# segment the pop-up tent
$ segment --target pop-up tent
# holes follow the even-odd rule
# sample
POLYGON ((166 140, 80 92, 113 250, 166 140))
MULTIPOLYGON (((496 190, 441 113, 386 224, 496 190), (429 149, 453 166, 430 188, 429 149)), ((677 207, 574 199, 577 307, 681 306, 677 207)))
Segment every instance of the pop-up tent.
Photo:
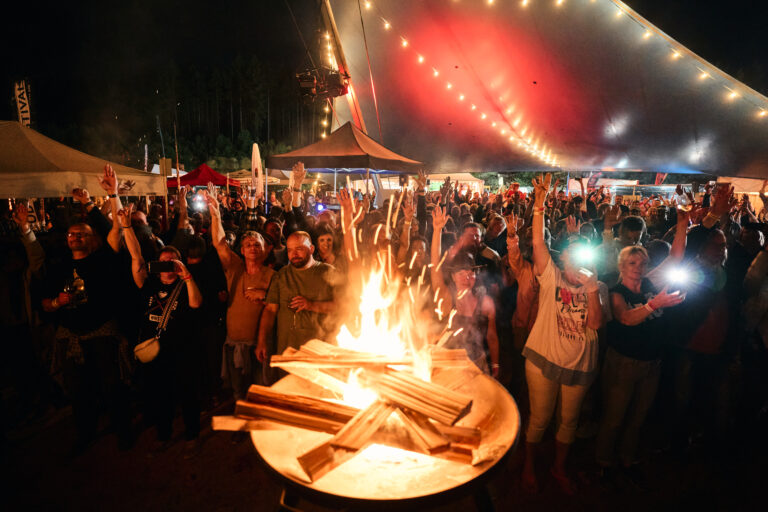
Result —
MULTIPOLYGON (((69 195, 74 188, 87 188, 92 194, 101 191, 98 179, 102 174, 105 160, 86 154, 55 141, 14 121, 0 121, 0 197, 55 197, 69 195)), ((163 194, 162 177, 110 162, 121 182, 128 188, 129 182, 134 183, 128 193, 134 195, 163 194)))
POLYGON ((334 171, 360 173, 368 169, 372 172, 407 173, 415 174, 423 167, 422 163, 400 155, 378 143, 349 122, 347 122, 324 139, 299 149, 282 154, 269 156, 266 160, 266 167, 270 169, 291 169, 297 162, 303 162, 305 167, 313 172, 334 171))
MULTIPOLYGON (((227 186, 227 177, 215 171, 204 163, 194 170, 186 174, 179 179, 182 186, 205 186, 210 182, 217 186, 227 186)), ((178 182, 176 177, 168 178, 167 184, 170 189, 176 187, 178 182)), ((229 178, 229 185, 239 187, 240 184, 238 180, 229 178)))
POLYGON ((576 171, 609 170, 667 172, 702 172, 729 176, 768 177, 768 98, 725 73, 674 40, 619 0, 538 0, 454 1, 372 0, 360 11, 357 2, 330 0, 334 22, 325 17, 332 63, 351 76, 350 94, 334 101, 335 115, 327 117, 327 122, 360 118, 345 100, 356 97, 369 135, 423 162, 435 172, 556 169, 576 171), (376 87, 371 88, 369 69, 376 87))

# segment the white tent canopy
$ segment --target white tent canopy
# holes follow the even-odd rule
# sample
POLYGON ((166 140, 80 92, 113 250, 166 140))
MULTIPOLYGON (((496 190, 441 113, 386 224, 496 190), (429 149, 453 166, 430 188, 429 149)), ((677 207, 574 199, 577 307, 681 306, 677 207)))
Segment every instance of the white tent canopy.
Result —
MULTIPOLYGON (((66 146, 14 121, 0 121, 0 197, 55 197, 69 195, 73 188, 86 188, 93 194, 102 190, 98 181, 106 161, 66 146)), ((125 188, 129 188, 129 194, 135 195, 164 194, 162 177, 110 162, 112 166, 125 188)))

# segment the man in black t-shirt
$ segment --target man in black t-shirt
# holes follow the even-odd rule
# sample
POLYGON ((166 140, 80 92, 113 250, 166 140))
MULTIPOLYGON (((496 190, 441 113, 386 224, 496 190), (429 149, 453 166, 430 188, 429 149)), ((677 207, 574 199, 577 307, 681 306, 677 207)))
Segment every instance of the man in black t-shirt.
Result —
MULTIPOLYGON (((72 255, 48 273, 42 304, 43 309, 58 316, 58 326, 52 366, 54 374, 62 376, 64 386, 71 397, 77 430, 76 451, 83 449, 95 437, 100 403, 108 404, 123 448, 130 446, 132 440, 126 382, 129 376, 130 362, 125 341, 119 334, 115 317, 114 276, 120 240, 119 226, 115 223, 109 228, 109 222, 93 204, 86 190, 77 188, 72 194, 84 207, 90 224, 80 223, 70 226, 67 232, 67 243, 72 255), (100 241, 94 229, 103 231, 106 225, 108 246, 100 247, 100 241)), ((112 210, 117 212, 121 205, 117 195, 117 180, 110 166, 106 166, 104 176, 101 181, 102 188, 109 193, 112 210)))

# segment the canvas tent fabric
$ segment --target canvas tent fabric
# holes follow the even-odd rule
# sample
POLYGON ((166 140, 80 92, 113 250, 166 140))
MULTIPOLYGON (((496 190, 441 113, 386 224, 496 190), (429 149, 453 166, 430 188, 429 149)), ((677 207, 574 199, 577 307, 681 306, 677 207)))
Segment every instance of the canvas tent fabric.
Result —
MULTIPOLYGON (((17 197, 56 197, 69 195, 74 188, 86 188, 93 194, 100 194, 99 178, 102 174, 106 161, 79 151, 51 139, 30 128, 26 127, 15 121, 0 121, 0 198, 17 197)), ((129 180, 135 183, 129 194, 134 195, 163 194, 163 183, 161 177, 121 165, 109 162, 121 181, 129 180)))
POLYGON ((305 167, 313 172, 331 171, 335 169, 344 172, 359 172, 364 169, 371 169, 371 171, 385 171, 416 174, 422 167, 422 163, 400 155, 380 144, 364 133, 351 123, 347 122, 324 139, 299 149, 278 155, 269 156, 266 160, 266 167, 270 169, 291 169, 297 162, 303 162, 305 167))
MULTIPOLYGON (((371 9, 362 10, 365 33, 361 27, 361 15, 355 2, 330 0, 339 40, 369 135, 379 138, 363 35, 367 38, 383 141, 437 172, 559 169, 564 171, 635 170, 658 172, 702 172, 729 176, 768 177, 768 99, 691 52, 619 0, 464 2, 393 0, 373 0, 371 9)), ((334 105, 341 123, 352 118, 347 102, 337 98, 334 105)))
MULTIPOLYGON (((175 188, 178 182, 183 186, 205 186, 210 182, 217 186, 227 186, 227 177, 211 169, 207 164, 203 163, 194 170, 181 177, 179 181, 176 177, 168 178, 168 188, 175 188)), ((229 178, 229 185, 239 187, 240 183, 238 180, 229 178)))

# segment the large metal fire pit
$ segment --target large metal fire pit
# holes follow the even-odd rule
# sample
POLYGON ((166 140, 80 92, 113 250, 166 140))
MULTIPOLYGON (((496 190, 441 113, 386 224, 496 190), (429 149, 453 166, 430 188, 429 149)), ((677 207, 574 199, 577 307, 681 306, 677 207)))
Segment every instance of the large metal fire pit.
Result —
MULTIPOLYGON (((474 456, 481 455, 484 461, 475 465, 451 461, 411 451, 374 444, 360 451, 352 458, 315 481, 310 481, 296 458, 331 438, 330 434, 275 424, 274 429, 267 427, 269 422, 260 422, 260 429, 251 431, 252 442, 263 461, 292 488, 305 495, 323 499, 327 498, 372 503, 395 500, 402 502, 422 499, 457 489, 489 472, 515 444, 520 430, 520 416, 515 401, 497 381, 481 373, 477 373, 455 390, 473 397, 474 402, 470 413, 458 422, 457 426, 476 427, 482 429, 482 441, 474 456)), ((272 386, 277 391, 323 397, 323 389, 290 374, 272 386)), ((373 439, 373 443, 391 441, 392 436, 385 434, 373 439)))

